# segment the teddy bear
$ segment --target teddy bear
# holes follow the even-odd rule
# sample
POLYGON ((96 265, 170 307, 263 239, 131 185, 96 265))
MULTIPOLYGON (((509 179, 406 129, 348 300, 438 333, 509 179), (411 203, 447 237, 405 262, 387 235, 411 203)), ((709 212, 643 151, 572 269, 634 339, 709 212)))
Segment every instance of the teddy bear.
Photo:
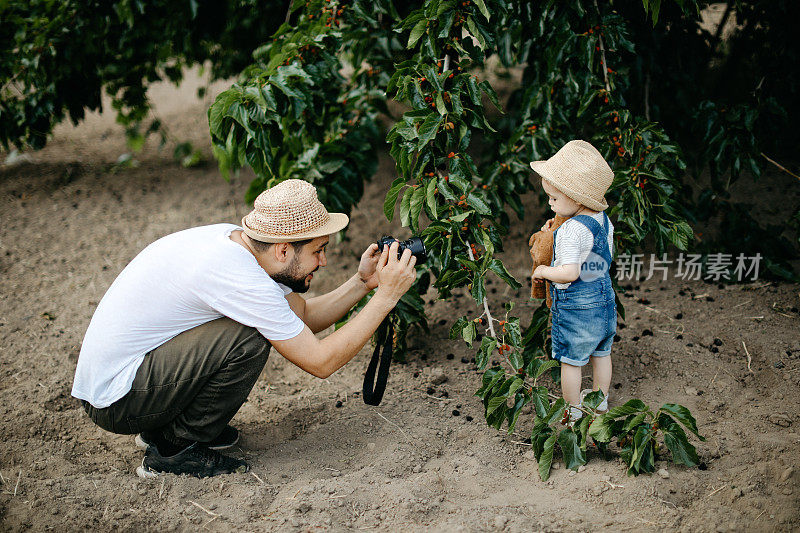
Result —
MULTIPOLYGON (((559 227, 569 218, 557 214, 550 222, 550 226, 548 230, 539 231, 532 234, 529 240, 530 254, 533 262, 532 271, 532 275, 538 265, 550 265, 552 261, 554 238, 554 232, 559 227)), ((549 309, 552 305, 549 287, 549 281, 545 280, 534 280, 531 289, 531 297, 537 299, 546 299, 546 303, 549 309)))

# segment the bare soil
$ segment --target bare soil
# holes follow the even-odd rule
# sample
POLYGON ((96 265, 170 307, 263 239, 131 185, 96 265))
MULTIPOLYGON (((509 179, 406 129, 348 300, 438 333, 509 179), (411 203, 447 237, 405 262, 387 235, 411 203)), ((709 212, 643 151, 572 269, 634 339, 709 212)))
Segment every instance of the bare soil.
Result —
MULTIPOLYGON (((94 309, 112 280, 143 247, 163 235, 195 225, 238 221, 248 208, 242 200, 251 174, 225 182, 211 159, 205 114, 208 102, 194 99, 195 81, 180 88, 154 87, 157 110, 175 137, 201 147, 210 163, 188 170, 171 160, 171 146, 160 152, 153 140, 136 156, 140 166, 119 170, 112 165, 125 150, 124 137, 110 114, 92 115, 81 126, 60 125, 48 147, 0 167, 0 476, 0 530, 209 530, 592 531, 788 531, 800 528, 800 418, 797 405, 800 398, 800 286, 766 281, 727 286, 678 280, 629 282, 622 298, 628 314, 614 348, 613 406, 636 396, 653 405, 677 401, 693 410, 706 443, 695 441, 704 465, 693 470, 658 461, 668 474, 627 477, 622 462, 593 457, 580 474, 558 467, 548 482, 541 482, 526 439, 532 427, 532 413, 523 414, 516 433, 509 435, 486 426, 480 401, 473 395, 480 383, 468 347, 446 338, 454 316, 479 314, 468 296, 435 302, 435 292, 428 293, 431 334, 414 338, 408 363, 394 365, 383 404, 369 407, 357 396, 372 347, 326 381, 307 375, 274 352, 247 403, 233 420, 244 436, 234 453, 250 461, 253 473, 200 480, 168 475, 156 480, 140 480, 133 471, 143 457, 130 436, 113 435, 95 427, 70 393, 79 346, 94 309)), ((314 292, 329 291, 355 271, 357 255, 382 232, 408 235, 381 215, 383 195, 394 175, 394 165, 385 152, 343 241, 332 248, 328 266, 315 277, 314 292)), ((544 211, 533 207, 531 216, 512 227, 503 257, 514 276, 524 281, 529 273, 526 236, 543 221, 544 211)), ((496 311, 511 298, 526 322, 535 307, 525 288, 515 293, 497 280, 490 287, 490 303, 496 311)), ((759 184, 797 197, 797 183, 785 175, 769 172, 759 184)), ((764 204, 781 204, 773 195, 764 204)))

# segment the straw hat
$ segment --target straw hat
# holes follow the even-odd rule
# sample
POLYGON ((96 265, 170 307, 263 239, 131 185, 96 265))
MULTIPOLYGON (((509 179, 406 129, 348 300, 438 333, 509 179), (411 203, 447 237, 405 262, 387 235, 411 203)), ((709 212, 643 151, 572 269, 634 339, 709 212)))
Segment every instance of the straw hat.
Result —
POLYGON ((595 211, 604 211, 608 206, 604 196, 614 179, 614 173, 599 151, 588 142, 581 140, 572 140, 565 145, 548 160, 531 162, 530 166, 535 172, 554 187, 573 200, 595 211))
POLYGON ((295 179, 288 179, 261 193, 254 202, 254 209, 241 220, 244 233, 254 240, 271 243, 293 242, 333 234, 347 226, 349 219, 347 215, 342 213, 329 213, 318 199, 315 187, 306 181, 295 179))

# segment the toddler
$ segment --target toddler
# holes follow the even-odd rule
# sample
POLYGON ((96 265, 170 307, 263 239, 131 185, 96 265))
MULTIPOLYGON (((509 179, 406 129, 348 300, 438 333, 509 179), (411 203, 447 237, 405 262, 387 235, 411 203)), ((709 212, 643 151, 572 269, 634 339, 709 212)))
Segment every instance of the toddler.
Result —
MULTIPOLYGON (((606 412, 612 372, 610 352, 616 330, 616 304, 609 271, 612 258, 613 226, 604 211, 608 206, 604 196, 614 177, 613 171, 596 148, 583 140, 572 140, 548 160, 531 162, 531 167, 541 178, 542 187, 548 196, 550 207, 555 214, 570 218, 555 230, 552 266, 541 265, 533 272, 533 281, 541 283, 545 279, 551 281, 552 357, 561 362, 561 384, 563 397, 570 406, 570 423, 580 418, 582 412, 578 408, 589 389, 581 391, 582 367, 591 361, 593 376, 593 391, 601 390, 605 397, 597 410, 606 412)), ((552 218, 541 229, 550 230, 552 218)))

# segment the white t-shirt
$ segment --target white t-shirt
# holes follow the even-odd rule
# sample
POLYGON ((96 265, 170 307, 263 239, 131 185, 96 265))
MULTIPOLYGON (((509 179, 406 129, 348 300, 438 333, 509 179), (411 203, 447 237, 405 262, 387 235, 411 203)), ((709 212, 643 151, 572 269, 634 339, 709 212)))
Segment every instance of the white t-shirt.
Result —
POLYGON ((87 401, 97 408, 106 407, 127 394, 146 353, 181 333, 204 323, 226 316, 245 325, 256 328, 266 339, 283 340, 295 337, 304 329, 304 323, 291 309, 284 295, 291 293, 289 288, 276 282, 262 269, 249 251, 229 238, 232 231, 242 228, 231 224, 218 224, 187 229, 164 237, 147 246, 118 276, 99 303, 86 333, 78 360, 72 395, 87 401))
MULTIPOLYGON (((569 264, 575 264, 582 265, 586 260, 592 248, 594 241, 592 232, 582 223, 573 219, 569 219, 558 228, 555 237, 555 260, 553 266, 559 266, 569 264)), ((613 259, 613 235, 614 227, 609 219, 608 224, 608 243, 610 254, 613 259)), ((604 216, 603 212, 587 215, 595 218, 602 228, 604 216)), ((559 289, 569 288, 570 283, 555 283, 554 286, 559 289)))

